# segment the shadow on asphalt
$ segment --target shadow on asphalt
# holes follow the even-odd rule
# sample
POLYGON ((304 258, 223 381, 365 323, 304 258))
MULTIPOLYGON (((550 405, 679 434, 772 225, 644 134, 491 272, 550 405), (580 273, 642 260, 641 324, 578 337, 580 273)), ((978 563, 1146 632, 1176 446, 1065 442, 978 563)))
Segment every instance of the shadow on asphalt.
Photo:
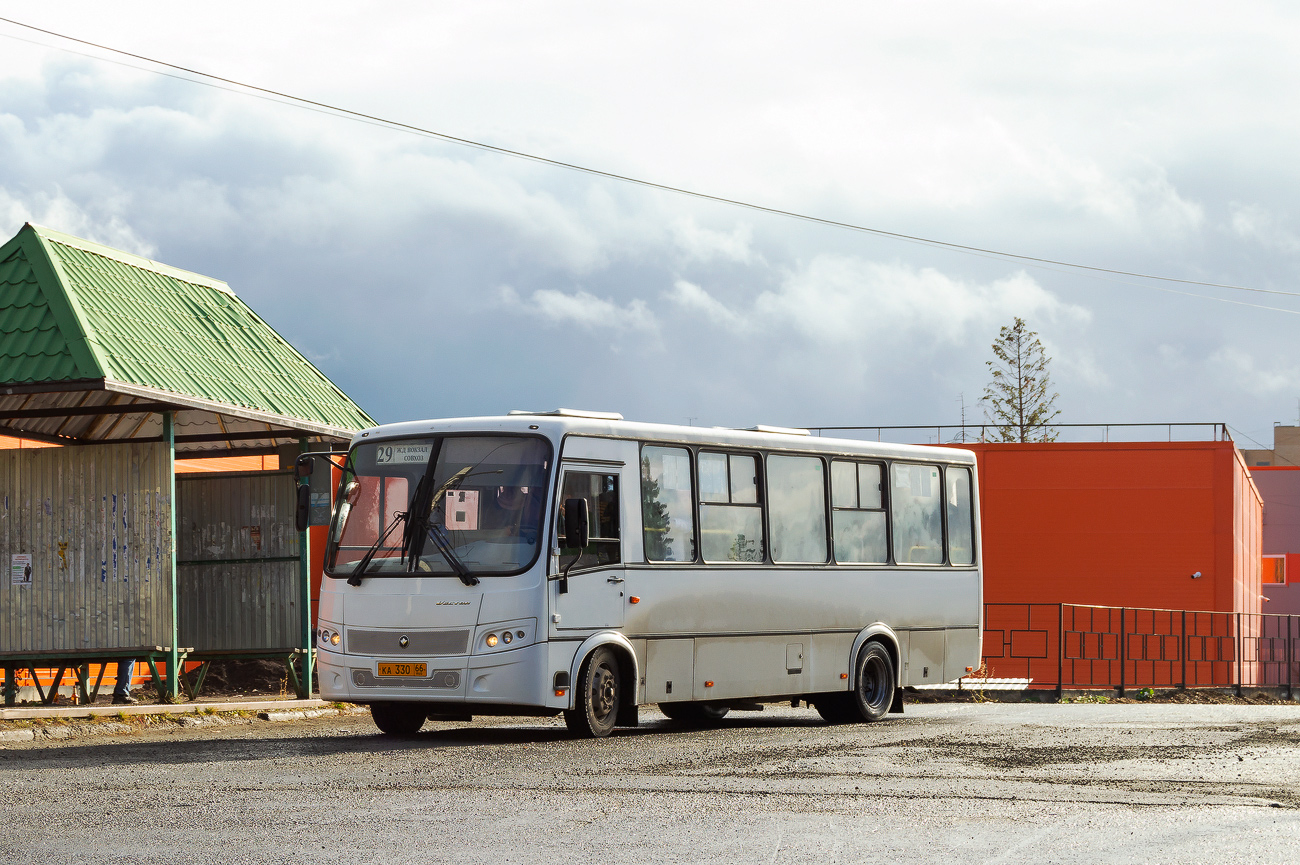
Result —
POLYGON ((318 735, 282 735, 296 730, 283 728, 227 727, 147 731, 150 741, 136 741, 133 734, 90 738, 70 742, 0 750, 0 770, 39 767, 46 770, 72 766, 123 767, 143 764, 179 765, 210 762, 251 761, 372 754, 377 755, 467 747, 494 748, 524 745, 551 745, 558 749, 589 748, 644 736, 696 736, 742 729, 828 727, 820 718, 763 717, 739 715, 708 726, 694 726, 662 719, 643 720, 639 728, 619 728, 606 740, 575 739, 563 725, 528 725, 528 719, 511 725, 489 717, 484 726, 469 725, 451 728, 428 728, 410 737, 384 736, 375 728, 367 715, 352 719, 359 729, 321 729, 318 735))

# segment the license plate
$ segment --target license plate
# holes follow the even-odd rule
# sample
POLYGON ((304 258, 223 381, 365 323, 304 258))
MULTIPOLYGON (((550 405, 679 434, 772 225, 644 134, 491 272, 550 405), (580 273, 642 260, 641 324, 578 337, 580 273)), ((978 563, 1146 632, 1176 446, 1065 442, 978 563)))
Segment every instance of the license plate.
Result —
POLYGON ((423 663, 378 663, 378 677, 427 677, 427 665, 423 663))

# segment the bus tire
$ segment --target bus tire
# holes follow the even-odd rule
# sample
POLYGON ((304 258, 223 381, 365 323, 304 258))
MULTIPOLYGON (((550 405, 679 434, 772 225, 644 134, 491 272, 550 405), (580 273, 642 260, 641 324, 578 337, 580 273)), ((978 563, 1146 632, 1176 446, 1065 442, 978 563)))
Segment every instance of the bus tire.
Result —
POLYGON ((578 686, 575 693, 575 708, 564 712, 564 719, 569 730, 577 736, 585 738, 600 738, 608 736, 615 728, 623 694, 623 683, 619 662, 613 650, 606 646, 599 646, 584 661, 578 677, 578 686))
POLYGON ((893 703, 896 685, 896 678, 892 658, 887 648, 877 640, 866 644, 859 656, 857 666, 856 684, 851 696, 852 707, 860 720, 868 722, 878 721, 888 713, 893 703))
POLYGON ((728 714, 729 708, 712 703, 688 701, 684 702, 661 703, 657 706, 663 714, 671 720, 684 724, 699 725, 712 724, 720 721, 728 714))
POLYGON ((867 642, 858 656, 854 689, 847 693, 819 694, 810 701, 823 719, 831 724, 842 724, 878 721, 888 713, 894 701, 896 679, 892 658, 887 648, 878 641, 867 642))
POLYGON ((428 710, 426 706, 417 703, 378 702, 370 704, 370 709, 374 723, 384 734, 396 736, 412 736, 421 729, 425 722, 428 710))

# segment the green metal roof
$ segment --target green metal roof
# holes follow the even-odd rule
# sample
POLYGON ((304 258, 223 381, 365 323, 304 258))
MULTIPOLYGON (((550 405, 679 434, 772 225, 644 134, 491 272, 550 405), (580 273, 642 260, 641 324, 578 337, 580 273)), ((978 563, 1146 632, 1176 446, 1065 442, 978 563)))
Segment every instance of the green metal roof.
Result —
POLYGON ((29 223, 0 248, 0 386, 101 380, 108 389, 214 411, 232 410, 243 417, 328 432, 349 432, 375 423, 371 418, 231 291, 225 283, 29 223))

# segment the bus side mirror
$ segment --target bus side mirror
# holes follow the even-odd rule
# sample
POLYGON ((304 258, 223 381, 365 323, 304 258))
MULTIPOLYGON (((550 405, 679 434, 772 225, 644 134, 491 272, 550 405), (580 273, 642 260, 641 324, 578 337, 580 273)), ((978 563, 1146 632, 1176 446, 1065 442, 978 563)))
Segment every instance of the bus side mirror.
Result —
POLYGON ((564 501, 565 537, 563 541, 563 547, 581 550, 587 546, 589 541, 589 518, 587 501, 583 498, 569 498, 564 501))
POLYGON ((314 470, 314 459, 310 456, 299 456, 295 462, 294 471, 294 475, 295 479, 300 480, 310 477, 314 470))
POLYGON ((296 513, 295 518, 297 531, 302 532, 306 531, 309 523, 311 496, 310 484, 301 484, 296 487, 296 513))

